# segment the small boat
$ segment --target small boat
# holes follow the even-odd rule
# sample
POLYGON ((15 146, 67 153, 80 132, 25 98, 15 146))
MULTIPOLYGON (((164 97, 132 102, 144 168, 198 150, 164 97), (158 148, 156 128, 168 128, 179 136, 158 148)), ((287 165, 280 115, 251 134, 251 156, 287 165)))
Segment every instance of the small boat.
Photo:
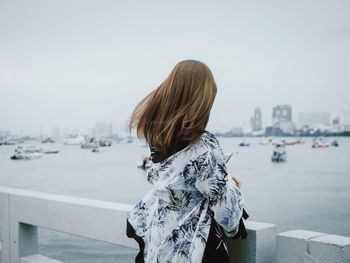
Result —
POLYGON ((100 152, 100 148, 98 146, 94 146, 91 151, 91 152, 95 152, 94 153, 100 152))
POLYGON ((291 139, 286 141, 287 140, 282 140, 282 141, 285 146, 289 146, 298 144, 302 144, 306 142, 300 139, 294 138, 295 139, 291 139))
POLYGON ((113 141, 110 139, 103 139, 105 138, 99 140, 99 146, 102 147, 109 147, 111 146, 113 141))
POLYGON ((42 144, 47 143, 55 143, 55 141, 49 137, 47 137, 47 138, 42 140, 41 143, 44 143, 42 144))
POLYGON ((16 153, 10 157, 13 160, 26 160, 37 159, 43 156, 43 153, 34 152, 32 153, 18 152, 16 153))
POLYGON ((44 151, 44 149, 34 145, 18 145, 15 149, 15 153, 43 153, 44 151))
POLYGON ((284 145, 278 144, 274 146, 273 152, 271 157, 271 161, 274 162, 286 162, 286 151, 284 145))
POLYGON ((331 145, 328 142, 321 138, 317 139, 316 137, 313 141, 312 148, 327 148, 331 145))
POLYGON ((81 149, 93 149, 95 147, 95 143, 92 143, 89 142, 81 144, 81 149))
POLYGON ((337 140, 333 140, 331 143, 331 146, 336 147, 340 146, 339 145, 339 144, 337 140))
POLYGON ((100 141, 94 137, 91 138, 87 140, 83 143, 81 144, 81 148, 84 149, 92 149, 96 147, 101 146, 100 143, 100 141))
POLYGON ((14 142, 16 141, 10 140, 6 141, 4 141, 0 142, 0 145, 4 145, 9 146, 17 144, 14 142))
POLYGON ((55 154, 59 153, 59 150, 54 150, 46 149, 45 151, 44 149, 44 154, 55 154))
POLYGON ((241 144, 240 142, 238 146, 241 147, 246 147, 250 146, 250 143, 245 142, 241 142, 241 144))

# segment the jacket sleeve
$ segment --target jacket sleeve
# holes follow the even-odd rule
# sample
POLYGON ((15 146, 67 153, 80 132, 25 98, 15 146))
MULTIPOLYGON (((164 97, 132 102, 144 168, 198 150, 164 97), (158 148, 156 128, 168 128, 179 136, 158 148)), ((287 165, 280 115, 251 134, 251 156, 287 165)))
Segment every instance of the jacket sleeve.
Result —
POLYGON ((214 218, 219 225, 223 227, 228 237, 232 237, 237 233, 240 220, 243 214, 244 200, 242 195, 239 189, 236 185, 233 180, 228 174, 227 169, 222 152, 219 147, 211 149, 206 152, 198 159, 197 168, 198 173, 195 185, 198 190, 209 200, 209 207, 214 214, 214 218))

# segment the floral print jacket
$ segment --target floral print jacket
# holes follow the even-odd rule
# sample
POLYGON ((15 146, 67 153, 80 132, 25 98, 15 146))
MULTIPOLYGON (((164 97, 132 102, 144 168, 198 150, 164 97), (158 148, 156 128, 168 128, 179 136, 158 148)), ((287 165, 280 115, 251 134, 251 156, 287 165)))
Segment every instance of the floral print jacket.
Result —
POLYGON ((128 222, 137 236, 142 238, 144 248, 143 253, 144 262, 201 262, 213 218, 227 237, 233 237, 238 231, 239 223, 243 213, 244 201, 242 194, 228 174, 223 152, 216 137, 208 131, 204 132, 199 140, 158 163, 153 164, 147 172, 147 179, 154 187, 127 215, 128 222))

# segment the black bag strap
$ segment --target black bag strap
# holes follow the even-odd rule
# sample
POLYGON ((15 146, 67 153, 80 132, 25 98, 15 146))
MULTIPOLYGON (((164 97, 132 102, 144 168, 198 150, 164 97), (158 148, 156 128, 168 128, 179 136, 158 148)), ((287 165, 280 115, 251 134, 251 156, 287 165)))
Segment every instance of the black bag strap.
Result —
POLYGON ((237 238, 246 239, 248 235, 248 234, 244 224, 243 218, 244 219, 246 220, 249 216, 243 207, 243 213, 239 223, 239 227, 238 231, 234 237, 231 238, 235 239, 239 239, 237 238))

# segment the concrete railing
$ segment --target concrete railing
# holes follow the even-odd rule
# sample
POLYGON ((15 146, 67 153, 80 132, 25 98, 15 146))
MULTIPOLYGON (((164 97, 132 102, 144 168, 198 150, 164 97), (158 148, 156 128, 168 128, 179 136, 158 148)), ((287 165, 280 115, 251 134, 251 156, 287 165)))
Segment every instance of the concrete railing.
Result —
MULTIPOLYGON (((1 263, 39 263, 44 262, 59 263, 59 261, 38 254, 38 236, 37 227, 41 227, 72 234, 87 238, 137 249, 137 243, 132 239, 127 238, 125 234, 126 224, 126 214, 133 206, 122 204, 41 193, 9 188, 0 188, 0 211, 1 263)), ((234 240, 229 243, 230 257, 232 262, 249 262, 264 263, 281 262, 335 262, 339 263, 350 262, 350 238, 299 230, 278 234, 276 240, 276 230, 275 225, 257 222, 246 221, 246 227, 248 231, 248 238, 244 240, 234 240)))

